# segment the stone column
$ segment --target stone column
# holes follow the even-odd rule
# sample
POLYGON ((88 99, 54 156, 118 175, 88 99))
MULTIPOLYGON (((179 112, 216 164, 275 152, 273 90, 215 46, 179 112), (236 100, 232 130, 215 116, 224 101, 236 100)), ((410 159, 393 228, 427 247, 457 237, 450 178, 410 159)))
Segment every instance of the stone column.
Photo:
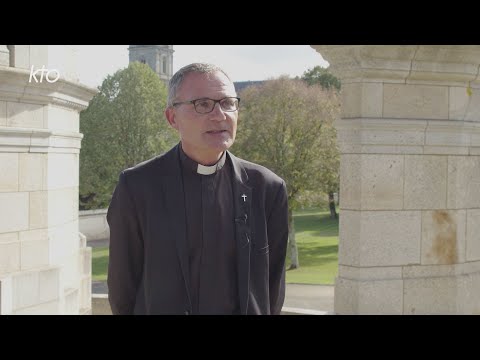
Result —
MULTIPOLYGON (((74 58, 73 49, 67 46, 30 46, 16 45, 15 50, 15 67, 0 66, 0 314, 87 314, 91 312, 91 248, 86 247, 85 237, 79 235, 78 220, 79 153, 82 136, 79 132, 79 112, 85 108, 96 91, 76 82, 75 68, 70 60, 74 58), (60 76, 58 81, 49 84, 44 77, 41 83, 29 78, 32 64, 35 68, 58 69, 60 76)), ((49 78, 56 78, 54 73, 49 78)))
POLYGON ((339 273, 335 285, 335 314, 480 314, 480 46, 447 45, 425 46, 360 46, 312 46, 330 63, 332 71, 342 79, 342 119, 336 123, 341 154, 339 273))

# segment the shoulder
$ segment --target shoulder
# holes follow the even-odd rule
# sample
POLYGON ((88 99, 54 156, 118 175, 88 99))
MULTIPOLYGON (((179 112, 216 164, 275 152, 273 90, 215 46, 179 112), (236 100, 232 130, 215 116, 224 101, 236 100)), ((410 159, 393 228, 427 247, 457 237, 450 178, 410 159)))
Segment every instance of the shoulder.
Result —
POLYGON ((172 171, 172 165, 177 164, 177 145, 165 153, 144 161, 132 167, 126 169, 121 172, 120 177, 129 182, 133 181, 137 182, 143 179, 146 180, 152 179, 158 176, 167 175, 172 171))
POLYGON ((247 183, 248 185, 253 187, 258 197, 264 199, 267 213, 271 214, 272 208, 277 207, 280 209, 288 209, 288 196, 286 183, 281 177, 266 167, 231 155, 232 162, 236 162, 237 168, 240 168, 242 172, 244 172, 248 178, 247 183))
POLYGON ((248 177, 250 182, 257 183, 264 183, 268 185, 272 186, 276 188, 285 184, 284 180, 278 175, 271 170, 266 167, 256 163, 251 162, 241 158, 235 156, 231 156, 232 160, 237 162, 245 171, 248 177))

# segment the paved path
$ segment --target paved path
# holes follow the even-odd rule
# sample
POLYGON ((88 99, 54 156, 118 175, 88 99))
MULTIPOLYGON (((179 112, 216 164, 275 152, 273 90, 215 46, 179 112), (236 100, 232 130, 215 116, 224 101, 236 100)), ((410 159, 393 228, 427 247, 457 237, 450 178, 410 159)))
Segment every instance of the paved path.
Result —
POLYGON ((318 285, 296 284, 287 284, 286 289, 286 296, 284 306, 287 307, 325 311, 333 314, 334 304, 334 285, 318 285))
POLYGON ((108 247, 109 245, 109 239, 107 238, 108 239, 94 240, 87 241, 87 246, 94 248, 99 247, 108 247))

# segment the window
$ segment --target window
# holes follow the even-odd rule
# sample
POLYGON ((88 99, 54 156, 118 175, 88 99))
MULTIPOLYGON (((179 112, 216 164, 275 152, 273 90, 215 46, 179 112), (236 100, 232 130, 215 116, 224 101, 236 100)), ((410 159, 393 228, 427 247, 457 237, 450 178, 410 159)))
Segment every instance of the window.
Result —
POLYGON ((11 67, 15 67, 15 45, 7 45, 7 49, 9 50, 9 66, 11 67))

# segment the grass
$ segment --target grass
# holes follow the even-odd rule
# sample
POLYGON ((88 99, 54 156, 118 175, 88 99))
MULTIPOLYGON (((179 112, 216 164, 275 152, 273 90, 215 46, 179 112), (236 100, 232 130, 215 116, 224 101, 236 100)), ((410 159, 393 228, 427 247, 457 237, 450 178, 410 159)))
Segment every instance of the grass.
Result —
MULTIPOLYGON (((310 209, 308 210, 301 210, 294 213, 294 217, 296 234, 296 240, 299 253, 299 259, 300 267, 297 269, 288 270, 286 276, 286 283, 319 284, 333 284, 338 271, 338 219, 330 219, 329 211, 322 211, 318 209, 310 209)), ((290 265, 290 249, 287 249, 287 270, 290 265)))
MULTIPOLYGON (((337 274, 338 262, 338 220, 332 220, 329 216, 329 212, 317 209, 299 210, 294 214, 297 246, 298 246, 300 267, 297 269, 287 271, 286 279, 287 283, 317 284, 333 284, 337 274)), ((92 280, 97 281, 106 281, 108 264, 108 247, 92 248, 92 280)), ((290 252, 288 249, 287 254, 287 269, 290 265, 290 252)))
POLYGON ((107 281, 108 257, 109 251, 108 247, 100 247, 92 249, 92 281, 107 281))

